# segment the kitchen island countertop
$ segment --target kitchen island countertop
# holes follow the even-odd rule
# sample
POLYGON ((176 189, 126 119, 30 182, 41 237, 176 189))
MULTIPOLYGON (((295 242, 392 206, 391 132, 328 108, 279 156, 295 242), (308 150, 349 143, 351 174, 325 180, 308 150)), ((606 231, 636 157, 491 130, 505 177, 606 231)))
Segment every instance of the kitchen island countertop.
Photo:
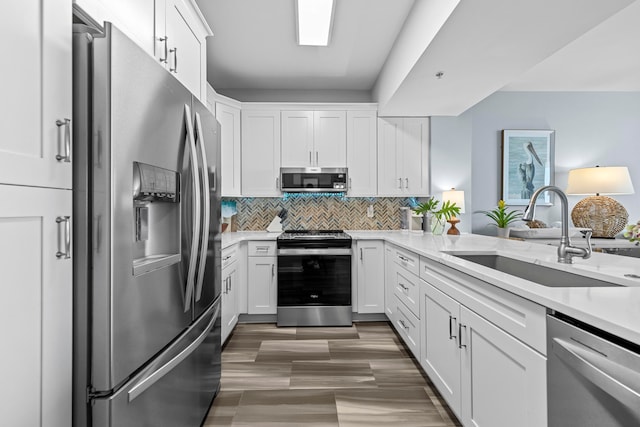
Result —
MULTIPOLYGON (((594 253, 590 259, 575 258, 571 265, 557 263, 557 247, 524 241, 519 241, 472 234, 464 234, 457 236, 424 234, 412 232, 347 230, 354 240, 383 240, 484 281, 546 307, 558 311, 640 345, 640 260, 635 258, 598 253, 594 253), (451 252, 466 254, 482 252, 505 256, 621 285, 613 287, 549 287, 500 272, 454 256, 451 252), (635 275, 639 278, 632 278, 624 275, 635 275)), ((252 240, 275 240, 279 233, 257 232, 223 233, 222 242, 223 249, 241 241, 252 240)))

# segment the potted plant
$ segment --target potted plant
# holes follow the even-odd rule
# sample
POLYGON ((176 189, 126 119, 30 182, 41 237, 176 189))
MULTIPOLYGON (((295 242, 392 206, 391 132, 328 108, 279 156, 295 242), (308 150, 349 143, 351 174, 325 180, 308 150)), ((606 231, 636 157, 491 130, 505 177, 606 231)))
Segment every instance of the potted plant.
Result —
POLYGON ((509 224, 517 220, 522 216, 522 212, 514 210, 510 211, 504 200, 499 200, 497 208, 490 211, 480 211, 494 221, 498 229, 498 237, 508 237, 508 228, 509 224))
POLYGON ((434 234, 442 234, 444 230, 445 222, 452 217, 460 214, 460 208, 453 202, 445 201, 438 210, 440 202, 433 197, 430 197, 427 201, 419 204, 414 207, 413 210, 416 214, 423 214, 423 222, 426 226, 426 230, 430 230, 434 234))

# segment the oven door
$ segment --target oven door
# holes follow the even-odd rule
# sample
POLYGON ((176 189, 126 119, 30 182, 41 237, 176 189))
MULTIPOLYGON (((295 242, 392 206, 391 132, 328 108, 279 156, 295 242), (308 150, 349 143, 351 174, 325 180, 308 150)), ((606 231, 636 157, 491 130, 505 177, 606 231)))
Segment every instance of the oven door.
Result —
POLYGON ((279 249, 278 254, 278 307, 304 306, 351 306, 351 249, 341 248, 331 248, 329 249, 279 249))

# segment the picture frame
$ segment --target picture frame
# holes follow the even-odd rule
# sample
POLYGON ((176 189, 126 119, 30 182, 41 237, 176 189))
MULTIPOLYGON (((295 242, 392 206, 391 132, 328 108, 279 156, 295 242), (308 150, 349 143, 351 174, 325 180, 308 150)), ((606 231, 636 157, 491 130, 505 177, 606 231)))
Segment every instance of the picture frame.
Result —
MULTIPOLYGON (((503 129, 502 134, 502 199, 508 205, 527 205, 534 191, 541 187, 554 184, 555 167, 554 160, 555 130, 513 130, 503 129)), ((553 193, 546 191, 537 200, 536 205, 549 206, 553 204, 553 193)))

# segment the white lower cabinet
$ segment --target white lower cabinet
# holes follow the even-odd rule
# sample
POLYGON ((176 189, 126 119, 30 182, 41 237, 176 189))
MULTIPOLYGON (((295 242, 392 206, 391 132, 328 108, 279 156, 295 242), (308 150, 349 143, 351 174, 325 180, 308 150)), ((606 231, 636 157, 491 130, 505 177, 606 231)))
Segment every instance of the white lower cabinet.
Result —
POLYGON ((420 364, 464 426, 491 427, 509 427, 513 426, 534 427, 545 427, 547 422, 546 399, 546 357, 496 326, 425 281, 421 282, 421 341, 420 364))
POLYGON ((248 296, 248 314, 277 314, 277 258, 275 255, 276 242, 249 242, 247 288, 248 296))
POLYGON ((385 301, 384 264, 384 243, 381 241, 365 240, 356 241, 356 254, 355 252, 357 267, 356 271, 357 277, 357 313, 383 313, 385 301))
POLYGON ((543 427, 547 425, 546 384, 546 358, 521 342, 463 306, 461 306, 461 327, 462 409, 462 421, 465 426, 492 427, 543 427))
POLYGON ((227 339, 238 321, 239 311, 239 302, 238 297, 240 280, 238 245, 234 245, 222 251, 222 289, 221 340, 223 344, 227 339))
POLYGON ((62 427, 71 425, 72 363, 72 289, 73 261, 71 251, 71 235, 72 191, 8 185, 0 185, 0 266, 2 273, 0 289, 0 322, 3 342, 2 363, 0 367, 0 410, 3 426, 43 426, 62 427))

